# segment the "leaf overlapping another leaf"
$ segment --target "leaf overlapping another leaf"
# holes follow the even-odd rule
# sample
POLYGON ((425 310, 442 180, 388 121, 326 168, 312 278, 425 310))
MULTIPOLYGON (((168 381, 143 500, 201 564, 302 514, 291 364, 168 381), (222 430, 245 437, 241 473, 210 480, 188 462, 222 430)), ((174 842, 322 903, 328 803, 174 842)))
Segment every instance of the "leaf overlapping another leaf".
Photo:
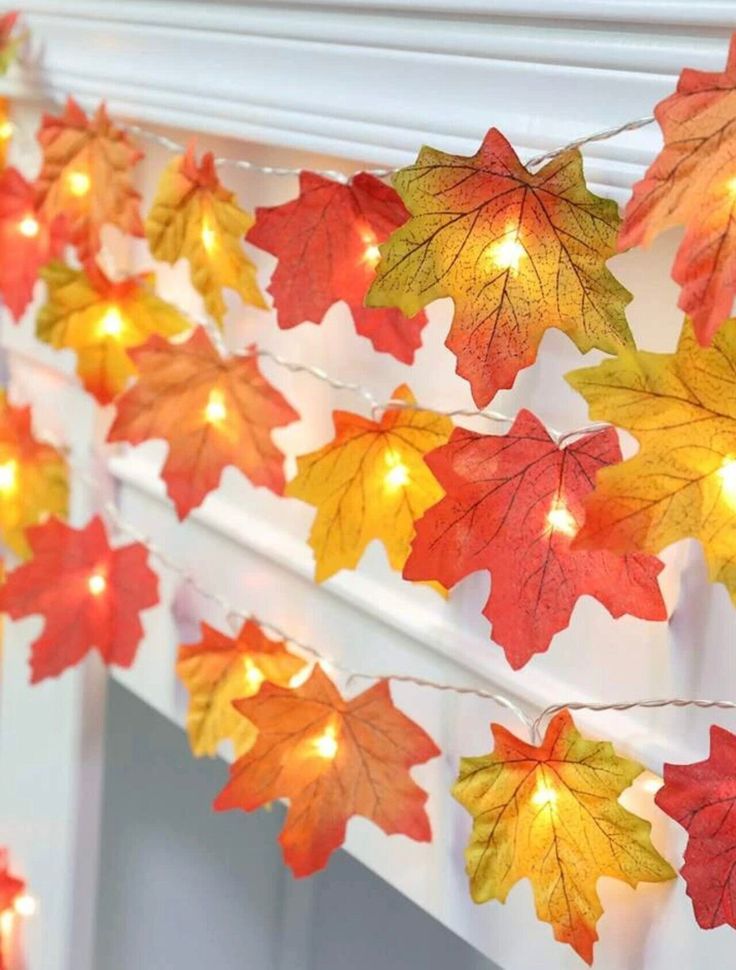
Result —
POLYGON ((477 154, 466 158, 423 147, 416 164, 398 172, 393 181, 412 217, 381 246, 381 260, 367 299, 368 306, 396 306, 409 316, 439 297, 452 297, 456 311, 446 344, 457 357, 457 373, 469 380, 476 405, 484 407, 500 389, 511 387, 520 369, 533 364, 543 333, 552 326, 563 330, 584 353, 594 347, 612 354, 633 343, 623 310, 632 297, 605 266, 614 253, 619 220, 616 203, 594 196, 585 185, 579 151, 566 151, 535 172, 527 172, 502 134, 491 128, 477 154))

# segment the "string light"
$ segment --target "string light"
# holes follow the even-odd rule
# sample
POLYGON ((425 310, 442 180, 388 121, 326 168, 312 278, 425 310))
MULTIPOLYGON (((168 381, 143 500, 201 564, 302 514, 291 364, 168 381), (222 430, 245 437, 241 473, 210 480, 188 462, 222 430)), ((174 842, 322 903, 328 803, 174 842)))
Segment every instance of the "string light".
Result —
POLYGON ((70 170, 66 176, 66 183, 70 193, 74 196, 79 198, 83 197, 89 193, 91 186, 91 181, 90 177, 86 172, 79 170, 70 170))
POLYGON ((206 219, 202 222, 201 236, 202 242, 205 249, 208 254, 212 253, 216 246, 217 240, 217 234, 215 230, 206 219))
POLYGON ((330 726, 324 732, 313 741, 313 745, 318 755, 327 760, 331 760, 335 758, 338 750, 338 742, 335 735, 335 731, 334 727, 330 726))
POLYGON ((380 249, 377 243, 377 238, 370 228, 365 227, 361 231, 361 235, 362 241, 365 247, 361 260, 372 268, 375 268, 380 260, 380 249))
POLYGON ((35 915, 37 911, 37 902, 35 898, 27 894, 23 894, 14 900, 13 907, 16 914, 24 918, 29 918, 35 915))
POLYGON ((0 492, 5 493, 9 493, 15 491, 17 484, 17 462, 11 459, 0 464, 0 492))
POLYGON ((401 460, 401 456, 395 451, 387 451, 385 455, 385 461, 388 468, 384 476, 384 483, 387 489, 392 490, 396 490, 407 485, 410 480, 409 471, 407 467, 401 460))
POLYGON ((244 658, 244 672, 246 681, 249 687, 255 692, 259 689, 261 685, 266 679, 262 671, 253 662, 250 658, 244 658))
POLYGON ((531 798, 531 802, 539 807, 550 806, 554 805, 557 801, 558 797, 556 790, 540 782, 531 798))
POLYGON ((722 483, 723 490, 728 500, 736 502, 736 458, 728 457, 723 462, 718 471, 718 475, 722 483))
POLYGON ((659 776, 651 774, 640 784, 642 789, 649 794, 655 794, 664 786, 664 779, 659 776))
POLYGON ((27 215, 18 222, 18 230, 20 234, 27 238, 33 238, 37 236, 39 232, 39 223, 33 216, 27 215))
POLYGON ((222 391, 216 389, 212 389, 209 394, 207 403, 204 412, 205 418, 207 422, 212 424, 224 421, 227 416, 227 409, 222 391))
POLYGON ((575 519, 563 503, 557 502, 552 506, 547 515, 547 521, 553 531, 558 532, 571 537, 575 535, 577 531, 577 524, 575 519))
POLYGON ((99 596, 107 589, 107 581, 104 575, 99 572, 96 572, 89 576, 87 585, 91 594, 95 596, 99 596))
POLYGON ((122 315, 118 307, 114 306, 110 306, 103 315, 100 321, 100 329, 104 335, 112 337, 118 337, 123 330, 124 322, 122 315))
POLYGON ((15 914, 13 910, 4 910, 0 915, 0 932, 4 936, 8 936, 12 931, 14 924, 15 914))
POLYGON ((9 140, 12 136, 14 129, 13 123, 6 119, 0 123, 0 140, 5 141, 9 140))
POLYGON ((523 245, 518 241, 517 230, 513 228, 507 231, 507 237, 489 247, 489 256, 492 262, 500 269, 509 270, 514 273, 518 272, 519 266, 522 259, 526 254, 523 245))

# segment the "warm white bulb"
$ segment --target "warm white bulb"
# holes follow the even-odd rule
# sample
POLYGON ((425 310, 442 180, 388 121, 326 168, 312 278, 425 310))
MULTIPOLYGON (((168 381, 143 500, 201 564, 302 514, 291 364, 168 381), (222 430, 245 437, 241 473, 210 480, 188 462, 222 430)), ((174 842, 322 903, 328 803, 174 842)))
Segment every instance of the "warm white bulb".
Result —
POLYGON ((500 269, 505 270, 511 270, 514 274, 518 271, 521 260, 526 254, 524 248, 514 235, 492 245, 489 250, 489 256, 493 264, 500 269))
POLYGON ((81 198, 89 193, 91 186, 91 181, 90 177, 85 171, 73 170, 67 173, 66 178, 66 183, 71 194, 81 198))
POLYGON ((202 223, 201 236, 203 245, 208 254, 211 254, 215 248, 217 239, 216 231, 212 228, 206 220, 202 223))
POLYGON ((551 508, 547 514, 547 521, 553 531, 558 532, 571 537, 575 535, 577 531, 577 524, 575 519, 566 507, 562 503, 557 503, 551 508))
POLYGON ((531 798, 532 803, 540 807, 556 803, 558 796, 557 792, 552 788, 543 784, 539 784, 531 798))
POLYGON ((726 458, 718 470, 718 475, 721 481, 724 494, 731 501, 736 501, 736 458, 726 458))
POLYGON ((37 908, 37 903, 34 897, 25 894, 16 898, 13 905, 15 912, 20 916, 24 918, 29 918, 35 915, 37 908))
POLYGON ((408 484, 410 480, 409 471, 406 465, 402 462, 401 457, 397 452, 392 451, 388 451, 385 456, 385 462, 388 467, 384 475, 384 484, 390 490, 396 490, 408 484))
POLYGON ((94 573, 88 577, 88 588, 91 594, 95 596, 101 595, 105 590, 107 586, 107 582, 104 576, 100 573, 94 573))
POLYGON ((4 910, 0 915, 0 933, 4 936, 9 935, 12 931, 14 924, 15 914, 13 910, 4 910))
POLYGON ((0 123, 0 140, 5 141, 11 138, 14 128, 13 124, 9 120, 5 120, 0 123))
POLYGON ((378 245, 374 244, 371 244, 366 247, 364 254, 364 261, 375 268, 380 259, 381 254, 378 245))
POLYGON ((323 758, 330 760, 334 759, 337 753, 338 747, 338 743, 335 734, 334 728, 328 727, 323 734, 316 738, 313 742, 314 747, 319 755, 323 758))
POLYGON ((641 788, 646 792, 650 794, 655 794, 664 786, 664 780, 662 777, 652 774, 641 783, 641 788))
POLYGON ((210 391, 204 413, 206 421, 210 423, 217 423, 223 421, 227 416, 227 408, 225 402, 223 393, 216 389, 210 391))
POLYGON ((27 238, 33 238, 37 236, 39 232, 39 223, 33 216, 27 215, 18 222, 18 230, 20 234, 27 238))
POLYGON ((250 658, 245 658, 244 663, 244 668, 245 678, 248 685, 254 692, 258 690, 266 678, 262 671, 253 662, 250 658))
POLYGON ((0 464, 0 492, 7 493, 14 491, 17 485, 17 462, 11 459, 0 464))
POLYGON ((104 335, 112 337, 116 337, 120 335, 123 329, 124 323, 122 315, 119 309, 115 306, 111 306, 105 312, 100 321, 100 327, 104 335))

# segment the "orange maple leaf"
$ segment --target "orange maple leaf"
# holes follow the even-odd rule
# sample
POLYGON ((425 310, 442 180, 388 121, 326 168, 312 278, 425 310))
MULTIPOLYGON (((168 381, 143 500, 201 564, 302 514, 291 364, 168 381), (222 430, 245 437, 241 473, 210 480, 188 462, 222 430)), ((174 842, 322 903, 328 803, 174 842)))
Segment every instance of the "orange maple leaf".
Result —
POLYGON ((682 72, 675 92, 656 106, 655 115, 664 135, 664 147, 635 188, 626 209, 619 239, 619 249, 649 244, 656 235, 674 226, 685 225, 686 231, 672 268, 672 276, 682 287, 679 305, 692 319, 697 337, 702 344, 709 344, 714 334, 731 313, 736 292, 736 37, 734 33, 725 72, 713 73, 687 69, 682 72))
POLYGON ((37 137, 43 153, 42 168, 37 182, 38 200, 41 212, 49 221, 58 215, 64 215, 68 223, 70 240, 77 248, 80 259, 85 260, 97 253, 101 245, 101 229, 106 224, 114 225, 128 235, 143 236, 143 228, 139 208, 140 197, 131 184, 131 170, 144 154, 130 143, 126 133, 110 121, 103 102, 89 119, 76 102, 70 97, 60 117, 44 115, 37 137))
POLYGON ((205 623, 201 624, 202 639, 198 643, 180 646, 176 670, 190 694, 187 722, 187 733, 194 756, 215 756, 220 742, 230 739, 237 756, 243 755, 252 746, 257 734, 255 726, 234 708, 232 701, 256 694, 265 680, 285 687, 305 667, 305 661, 290 652, 284 642, 271 640, 254 621, 246 621, 236 637, 229 637, 205 623))
POLYGON ((439 297, 452 297, 456 311, 446 345, 457 356, 457 373, 469 381, 476 405, 484 407, 500 389, 511 387, 519 371, 534 362, 543 333, 552 326, 564 331, 583 353, 595 347, 612 354, 633 343, 624 312, 631 296, 606 267, 606 261, 614 255, 619 219, 616 202, 595 196, 586 188, 579 151, 565 151, 534 172, 526 170, 501 132, 491 128, 477 154, 466 158, 424 147, 415 164, 399 171, 393 182, 412 217, 380 247, 381 259, 366 300, 368 306, 396 306, 408 317, 439 297))
POLYGON ((290 690, 268 684, 254 697, 234 702, 237 709, 259 728, 255 746, 232 766, 230 780, 215 802, 216 810, 241 809, 249 812, 277 799, 286 798, 291 801, 280 840, 286 862, 297 876, 306 876, 324 867, 333 851, 343 843, 349 818, 358 814, 371 820, 388 834, 403 834, 417 841, 430 841, 432 830, 424 807, 428 795, 411 780, 409 769, 441 754, 431 738, 392 704, 388 682, 383 681, 349 701, 343 700, 334 685, 318 666, 303 686, 290 690))
POLYGON ((135 444, 160 437, 169 444, 169 452, 161 475, 181 520, 218 486, 223 469, 229 465, 236 467, 255 485, 267 487, 281 495, 284 487, 283 454, 272 441, 271 430, 298 420, 299 416, 280 393, 262 375, 254 352, 223 359, 214 348, 203 328, 197 328, 185 342, 174 345, 154 336, 145 345, 129 352, 140 374, 136 382, 116 401, 117 415, 108 435, 109 441, 125 441, 135 444))

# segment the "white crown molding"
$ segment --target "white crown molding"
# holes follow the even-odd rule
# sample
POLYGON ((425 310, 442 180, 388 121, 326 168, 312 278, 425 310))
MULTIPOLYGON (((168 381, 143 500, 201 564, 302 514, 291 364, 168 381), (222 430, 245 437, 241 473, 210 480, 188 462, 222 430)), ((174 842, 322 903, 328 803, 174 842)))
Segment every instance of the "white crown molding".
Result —
MULTIPOLYGON (((545 151, 586 133, 650 114, 654 104, 671 90, 682 65, 714 69, 723 65, 735 3, 587 3, 583 0, 442 3, 378 0, 367 5, 355 2, 173 3, 169 0, 129 0, 110 5, 89 1, 27 0, 21 4, 34 36, 35 70, 16 73, 3 85, 12 96, 29 97, 74 93, 89 104, 106 97, 115 113, 148 121, 301 150, 323 152, 379 164, 402 164, 410 160, 423 142, 470 154, 491 124, 502 129, 523 157, 545 151)), ((659 145, 658 131, 653 127, 586 148, 589 180, 599 190, 622 200, 659 145)))

